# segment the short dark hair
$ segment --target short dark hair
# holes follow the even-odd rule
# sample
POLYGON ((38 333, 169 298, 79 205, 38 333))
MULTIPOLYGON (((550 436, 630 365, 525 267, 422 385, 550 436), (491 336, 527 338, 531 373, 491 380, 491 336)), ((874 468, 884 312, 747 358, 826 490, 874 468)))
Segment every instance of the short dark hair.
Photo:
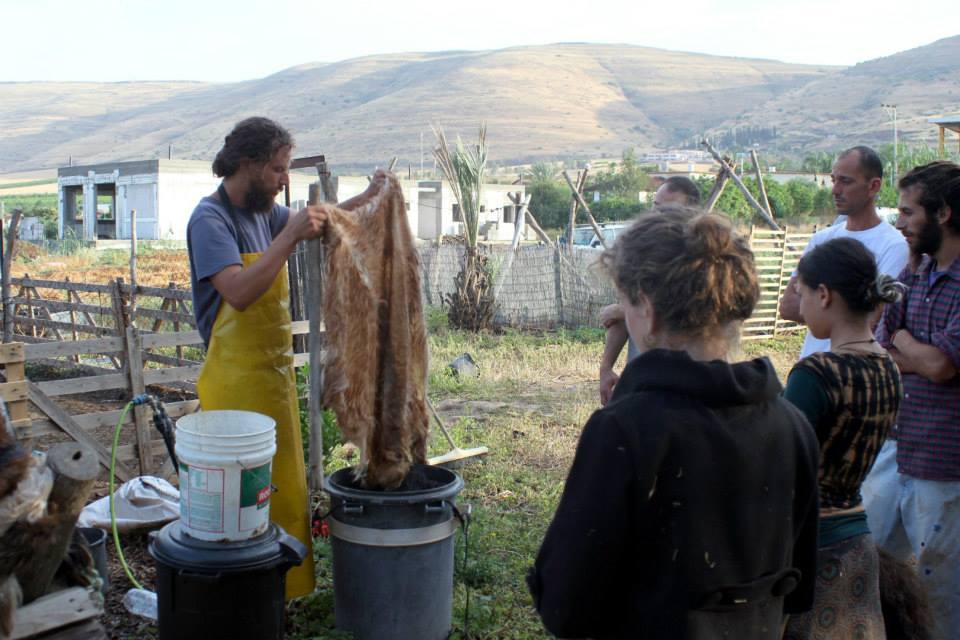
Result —
POLYGON ((293 146, 293 138, 285 128, 270 119, 262 117, 250 117, 237 123, 224 140, 224 144, 212 164, 213 174, 219 177, 228 177, 236 173, 244 159, 256 163, 264 163, 270 160, 281 148, 293 146))
POLYGON ((802 257, 797 267, 797 272, 804 285, 813 289, 822 285, 841 296, 851 311, 864 314, 871 312, 881 303, 886 303, 898 301, 902 294, 902 287, 889 275, 879 274, 874 255, 858 240, 851 238, 837 238, 816 246, 802 257))
POLYGON ((701 196, 700 191, 696 183, 688 177, 684 176, 671 176, 664 181, 664 186, 666 186, 667 190, 675 193, 679 192, 686 196, 686 205, 691 206, 697 206, 700 202, 701 196))
POLYGON ((857 153, 859 162, 859 166, 868 179, 879 178, 883 178, 883 163, 877 152, 868 146, 858 145, 845 150, 838 155, 838 158, 845 157, 853 153, 857 153))
POLYGON ((955 233, 960 233, 960 164, 940 160, 916 167, 903 176, 899 181, 898 185, 901 190, 911 187, 917 186, 920 190, 919 204, 924 208, 928 217, 932 218, 945 206, 951 207, 951 215, 947 226, 955 233))
POLYGON ((753 254, 746 240, 736 232, 725 216, 703 212, 700 208, 674 206, 665 210, 659 215, 642 215, 618 238, 613 246, 601 253, 600 264, 611 277, 616 287, 635 305, 642 294, 647 296, 668 329, 688 336, 707 335, 733 321, 744 321, 751 315, 760 295, 753 254))

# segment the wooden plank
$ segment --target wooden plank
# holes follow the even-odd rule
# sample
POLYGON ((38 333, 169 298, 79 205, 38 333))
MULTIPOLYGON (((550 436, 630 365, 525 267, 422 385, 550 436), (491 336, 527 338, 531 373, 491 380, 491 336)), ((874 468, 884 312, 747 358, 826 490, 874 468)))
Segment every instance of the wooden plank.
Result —
POLYGON ((23 362, 25 360, 24 351, 24 344, 19 342, 0 345, 0 364, 23 362))
MULTIPOLYGON (((137 459, 137 446, 132 443, 127 445, 122 445, 117 447, 117 456, 119 460, 129 461, 135 464, 137 459)), ((167 450, 164 441, 160 439, 149 441, 146 447, 149 452, 150 456, 162 456, 167 457, 167 450)))
MULTIPOLYGON (((184 289, 168 287, 156 287, 137 285, 135 288, 135 294, 139 297, 155 297, 188 301, 192 301, 192 294, 189 288, 184 289)), ((123 292, 129 294, 132 290, 131 285, 124 285, 123 292)))
MULTIPOLYGON (((77 442, 87 446, 97 453, 99 462, 109 471, 111 462, 109 451, 91 436, 61 407, 55 402, 41 389, 39 384, 30 382, 29 387, 29 399, 35 406, 52 420, 62 430, 69 435, 77 442)), ((118 461, 115 467, 116 476, 122 481, 128 480, 136 475, 125 465, 118 461)))
POLYGON ((42 392, 51 397, 104 390, 126 388, 128 384, 127 377, 121 373, 111 374, 35 383, 42 392))
MULTIPOLYGON (((26 398, 19 400, 6 401, 10 420, 13 426, 27 422, 29 422, 29 407, 26 398)), ((7 381, 6 384, 20 383, 26 386, 25 373, 25 366, 23 362, 6 363, 4 374, 7 381)))
MULTIPOLYGON (((23 316, 15 316, 14 321, 17 325, 31 327, 35 328, 39 327, 72 331, 76 331, 101 336, 106 336, 115 335, 116 331, 112 328, 87 325, 72 324, 65 322, 56 321, 40 318, 31 318, 23 316)), ((31 301, 35 303, 36 299, 31 301)))
MULTIPOLYGON (((88 432, 100 428, 115 428, 123 410, 113 410, 109 411, 73 415, 73 419, 79 427, 88 432)), ((62 432, 54 422, 48 419, 36 419, 27 424, 21 425, 16 429, 18 439, 22 439, 58 433, 62 432)), ((188 400, 184 401, 164 404, 168 414, 173 419, 199 411, 199 400, 188 400)), ((128 412, 124 425, 134 425, 133 414, 128 412)))
POLYGON ((9 640, 22 640, 75 623, 97 617, 103 613, 99 597, 93 590, 80 587, 73 587, 40 597, 32 602, 15 610, 14 615, 14 628, 9 640))
POLYGON ((25 380, 0 383, 0 398, 9 403, 20 401, 27 400, 29 396, 28 389, 28 382, 25 380))
POLYGON ((151 349, 165 347, 184 345, 196 345, 203 344, 199 331, 187 331, 183 332, 168 332, 148 334, 142 334, 141 339, 144 349, 151 349))
MULTIPOLYGON (((126 331, 127 343, 128 370, 130 378, 130 387, 132 395, 136 396, 145 393, 145 384, 142 355, 142 348, 139 336, 139 332, 135 326, 129 326, 126 331)), ((147 445, 150 439, 148 408, 144 406, 134 407, 136 429, 135 430, 140 474, 147 475, 152 472, 152 456, 147 445)))
POLYGON ((72 342, 68 341, 61 342, 57 341, 25 345, 26 360, 32 360, 38 358, 45 358, 80 355, 85 354, 106 354, 123 352, 124 347, 122 339, 115 337, 72 342))
POLYGON ((169 367, 178 367, 186 365, 200 365, 204 364, 200 361, 191 360, 152 353, 146 350, 143 355, 144 362, 151 362, 168 366, 169 367))
POLYGON ((112 313, 110 308, 101 306, 74 302, 67 302, 59 300, 34 297, 17 296, 10 299, 17 304, 30 304, 35 307, 55 311, 63 311, 93 313, 103 315, 109 315, 112 313))
POLYGON ((187 314, 174 311, 168 311, 157 309, 152 309, 141 307, 137 307, 133 316, 140 318, 147 318, 163 320, 171 322, 183 322, 195 326, 195 320, 192 314, 187 314))
POLYGON ((82 283, 51 280, 46 280, 30 278, 12 278, 11 281, 19 286, 37 288, 61 290, 69 290, 109 294, 110 290, 109 285, 98 285, 82 283))
MULTIPOLYGON (((191 365, 179 367, 172 367, 157 369, 150 369, 142 372, 143 383, 147 385, 160 384, 171 382, 186 381, 195 381, 199 375, 203 365, 191 365)), ((135 393, 143 393, 141 391, 135 393)))
POLYGON ((291 323, 291 331, 293 335, 298 335, 309 334, 310 330, 310 323, 308 319, 303 321, 295 321, 291 323))

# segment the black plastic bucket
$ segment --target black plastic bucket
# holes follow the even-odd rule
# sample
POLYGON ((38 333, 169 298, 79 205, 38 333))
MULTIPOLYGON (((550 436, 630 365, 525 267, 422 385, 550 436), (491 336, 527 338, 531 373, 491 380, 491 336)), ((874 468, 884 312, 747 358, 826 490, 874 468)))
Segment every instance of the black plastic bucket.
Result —
POLYGON ((342 469, 326 478, 326 489, 331 496, 331 515, 328 520, 332 545, 336 627, 353 634, 356 640, 443 640, 451 632, 454 555, 454 536, 459 524, 454 511, 455 498, 464 486, 460 476, 444 468, 416 464, 399 490, 389 492, 364 490, 353 480, 353 469, 342 469))
POLYGON ((286 573, 292 567, 300 564, 308 551, 302 543, 273 523, 262 536, 234 542, 208 542, 195 539, 186 534, 179 521, 173 521, 152 537, 149 548, 157 566, 157 600, 159 640, 237 640, 243 638, 262 640, 281 640, 284 635, 284 594, 286 573))
POLYGON ((108 566, 106 549, 107 531, 94 527, 78 527, 77 529, 87 542, 97 570, 102 580, 101 593, 105 594, 109 585, 109 577, 107 569, 108 566))

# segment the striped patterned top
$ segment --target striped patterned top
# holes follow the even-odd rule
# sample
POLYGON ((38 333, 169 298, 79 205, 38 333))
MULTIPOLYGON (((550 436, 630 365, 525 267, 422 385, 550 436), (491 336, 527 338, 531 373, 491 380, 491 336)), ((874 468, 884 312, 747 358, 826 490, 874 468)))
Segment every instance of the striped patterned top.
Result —
POLYGON ((804 412, 816 432, 820 445, 819 489, 821 509, 837 508, 844 509, 855 507, 861 503, 860 487, 894 424, 900 406, 902 391, 899 371, 893 359, 886 353, 847 353, 817 352, 799 361, 790 372, 784 396, 804 412))
MULTIPOLYGON (((903 375, 904 398, 896 428, 898 469, 902 473, 926 480, 960 480, 960 375, 945 383, 936 383, 917 374, 908 373, 903 375)), ((897 329, 905 329, 917 340, 936 347, 950 358, 956 367, 960 370, 960 260, 955 260, 948 270, 932 278, 933 260, 926 255, 915 273, 904 270, 898 279, 909 287, 904 299, 896 305, 888 305, 877 331, 877 339, 884 348, 890 348, 890 338, 897 329)))

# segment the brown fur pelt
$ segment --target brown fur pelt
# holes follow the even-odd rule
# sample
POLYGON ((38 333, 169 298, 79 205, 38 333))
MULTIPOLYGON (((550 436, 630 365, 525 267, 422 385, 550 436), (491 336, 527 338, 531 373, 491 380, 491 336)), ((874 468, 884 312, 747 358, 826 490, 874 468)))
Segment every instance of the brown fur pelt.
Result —
POLYGON ((925 588, 913 567, 901 561, 879 547, 879 575, 881 604, 887 640, 928 640, 933 637, 933 619, 925 588))
POLYGON ((393 174, 379 170, 364 193, 341 204, 328 216, 323 309, 326 332, 323 402, 335 411, 344 439, 361 448, 361 470, 366 488, 391 490, 400 486, 412 464, 425 462, 429 422, 426 408, 427 348, 421 296, 419 259, 406 215, 402 189, 393 174))

